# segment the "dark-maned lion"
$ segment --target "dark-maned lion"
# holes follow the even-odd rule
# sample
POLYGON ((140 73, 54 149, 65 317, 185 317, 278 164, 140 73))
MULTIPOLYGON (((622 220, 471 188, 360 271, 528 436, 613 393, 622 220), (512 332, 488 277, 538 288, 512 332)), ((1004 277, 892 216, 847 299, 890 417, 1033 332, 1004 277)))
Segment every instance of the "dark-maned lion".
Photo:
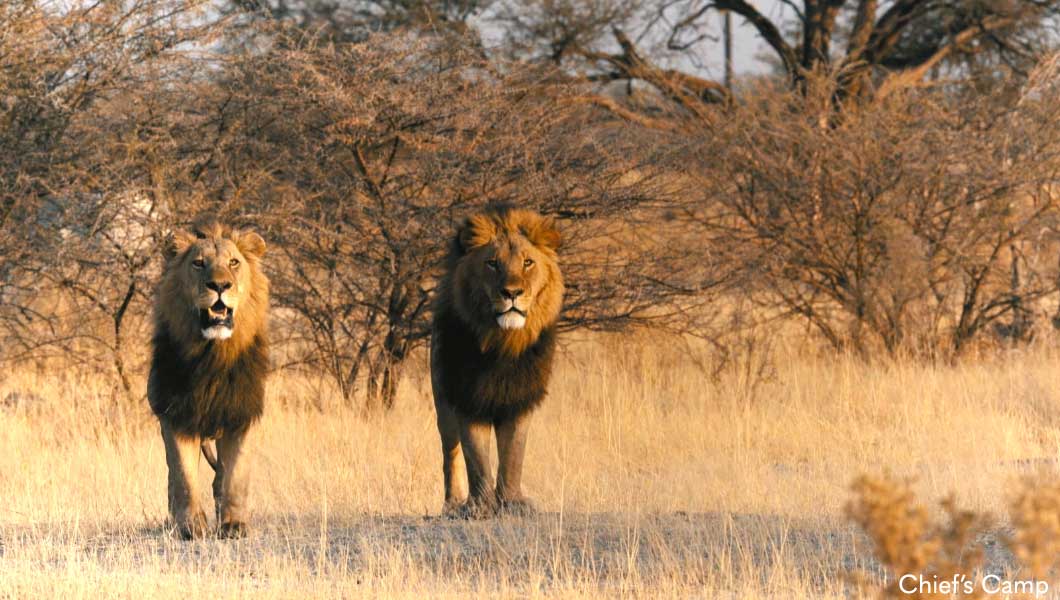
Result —
POLYGON ((201 447, 214 469, 213 493, 220 537, 240 537, 246 534, 246 498, 249 482, 247 461, 243 450, 248 432, 263 412, 264 381, 268 367, 266 320, 268 304, 268 281, 259 266, 267 245, 257 233, 235 231, 211 220, 197 222, 191 231, 178 231, 168 239, 165 248, 165 266, 157 292, 152 358, 148 386, 148 401, 160 421, 167 459, 169 511, 184 539, 205 536, 208 522, 201 506, 197 475, 201 447), (216 441, 216 458, 209 442, 216 441))
POLYGON ((556 252, 561 240, 552 220, 531 211, 496 205, 467 219, 453 240, 435 306, 431 342, 432 384, 442 445, 446 511, 471 516, 486 516, 498 510, 531 511, 532 507, 521 491, 521 477, 530 413, 545 396, 556 345, 556 325, 561 309, 564 287, 556 252), (492 432, 496 432, 499 460, 496 488, 488 465, 492 432))

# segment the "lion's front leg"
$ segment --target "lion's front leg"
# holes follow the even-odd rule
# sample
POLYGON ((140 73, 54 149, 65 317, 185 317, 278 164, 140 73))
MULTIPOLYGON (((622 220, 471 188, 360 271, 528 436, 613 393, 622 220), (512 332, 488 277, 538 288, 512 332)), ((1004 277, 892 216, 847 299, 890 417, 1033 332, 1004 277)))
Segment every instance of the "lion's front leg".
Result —
POLYGON ((461 416, 459 419, 461 444, 467 473, 470 496, 464 507, 465 513, 469 516, 487 516, 493 513, 496 507, 496 500, 494 492, 494 481, 490 467, 490 449, 493 432, 493 423, 472 421, 461 416))
POLYGON ((201 441, 197 436, 183 435, 173 430, 165 421, 161 420, 161 431, 165 447, 168 470, 168 499, 169 511, 183 539, 189 539, 203 537, 207 530, 207 518, 201 506, 198 484, 198 471, 201 441))
POLYGON ((218 464, 213 486, 215 503, 217 511, 218 527, 217 536, 223 538, 232 538, 245 537, 247 532, 247 499, 250 481, 249 461, 247 457, 247 442, 252 428, 248 428, 241 432, 235 433, 227 432, 216 441, 218 456, 218 464))
POLYGON ((525 455, 530 419, 530 414, 526 413, 504 421, 499 421, 495 424, 497 438, 499 463, 497 483, 497 500, 501 509, 518 513, 529 513, 534 511, 532 502, 523 495, 521 485, 522 469, 525 455))
POLYGON ((438 401, 436 393, 436 402, 437 424, 441 440, 443 463, 443 474, 445 499, 443 512, 449 513, 460 509, 468 499, 467 478, 460 440, 460 424, 459 419, 454 410, 444 401, 438 401))

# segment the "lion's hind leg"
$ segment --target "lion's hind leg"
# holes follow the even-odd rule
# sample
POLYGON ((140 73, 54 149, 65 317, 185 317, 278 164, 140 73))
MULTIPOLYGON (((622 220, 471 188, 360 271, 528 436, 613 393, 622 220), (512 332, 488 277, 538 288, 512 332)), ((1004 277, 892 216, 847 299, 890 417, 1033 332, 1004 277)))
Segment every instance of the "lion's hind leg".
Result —
POLYGON ((207 521, 205 513, 200 505, 200 497, 198 485, 198 470, 201 442, 197 436, 189 436, 177 433, 162 419, 161 431, 165 447, 168 470, 168 497, 169 511, 183 540, 203 537, 207 531, 207 521))

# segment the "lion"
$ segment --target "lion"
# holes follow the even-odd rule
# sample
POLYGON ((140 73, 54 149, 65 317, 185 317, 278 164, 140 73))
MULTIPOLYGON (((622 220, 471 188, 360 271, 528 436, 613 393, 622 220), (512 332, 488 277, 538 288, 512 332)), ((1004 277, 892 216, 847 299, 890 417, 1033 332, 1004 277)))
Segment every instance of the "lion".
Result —
POLYGON ((529 211, 498 204, 468 218, 458 230, 452 242, 434 306, 430 352, 432 385, 442 449, 446 515, 488 516, 497 512, 533 513, 533 503, 521 493, 521 477, 531 413, 545 397, 557 341, 557 326, 565 287, 556 254, 561 240, 553 220, 529 211), (496 484, 488 466, 492 433, 496 433, 499 462, 496 484))
POLYGON ((215 471, 213 486, 218 538, 246 536, 246 497, 249 486, 249 473, 244 448, 247 437, 263 410, 264 386, 269 360, 266 320, 269 300, 269 282, 260 267, 267 245, 257 233, 230 229, 209 218, 196 223, 191 231, 177 231, 169 237, 164 247, 165 265, 157 290, 148 391, 149 404, 160 423, 168 470, 168 501, 170 514, 184 540, 201 537, 207 534, 207 518, 201 507, 197 477, 200 448, 215 471))

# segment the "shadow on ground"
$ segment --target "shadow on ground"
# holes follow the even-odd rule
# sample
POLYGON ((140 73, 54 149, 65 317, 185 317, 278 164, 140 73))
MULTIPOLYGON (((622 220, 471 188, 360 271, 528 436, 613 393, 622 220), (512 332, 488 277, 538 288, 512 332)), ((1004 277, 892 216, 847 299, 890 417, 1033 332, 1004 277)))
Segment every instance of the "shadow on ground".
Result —
MULTIPOLYGON (((796 519, 771 515, 715 513, 634 514, 612 513, 574 514, 543 513, 534 516, 468 521, 432 516, 348 516, 327 519, 322 515, 259 515, 249 538, 235 541, 207 540, 184 542, 176 539, 171 529, 160 523, 131 528, 91 532, 69 527, 57 529, 48 545, 68 550, 57 554, 51 567, 59 567, 79 550, 77 559, 98 563, 101 569, 138 563, 194 571, 214 562, 236 571, 266 573, 262 562, 277 561, 295 565, 312 576, 331 576, 340 572, 356 578, 379 579, 406 573, 425 581, 435 580, 499 578, 512 582, 533 580, 543 587, 555 581, 584 580, 604 588, 626 585, 632 577, 641 582, 680 580, 683 585, 731 586, 748 584, 766 586, 781 573, 808 589, 835 590, 836 583, 856 571, 872 576, 881 574, 866 537, 835 519, 796 519)), ((0 551, 14 544, 24 548, 48 529, 38 525, 31 529, 0 528, 0 551)), ((1005 572, 1012 560, 996 541, 1000 533, 985 538, 990 572, 1005 572)))

